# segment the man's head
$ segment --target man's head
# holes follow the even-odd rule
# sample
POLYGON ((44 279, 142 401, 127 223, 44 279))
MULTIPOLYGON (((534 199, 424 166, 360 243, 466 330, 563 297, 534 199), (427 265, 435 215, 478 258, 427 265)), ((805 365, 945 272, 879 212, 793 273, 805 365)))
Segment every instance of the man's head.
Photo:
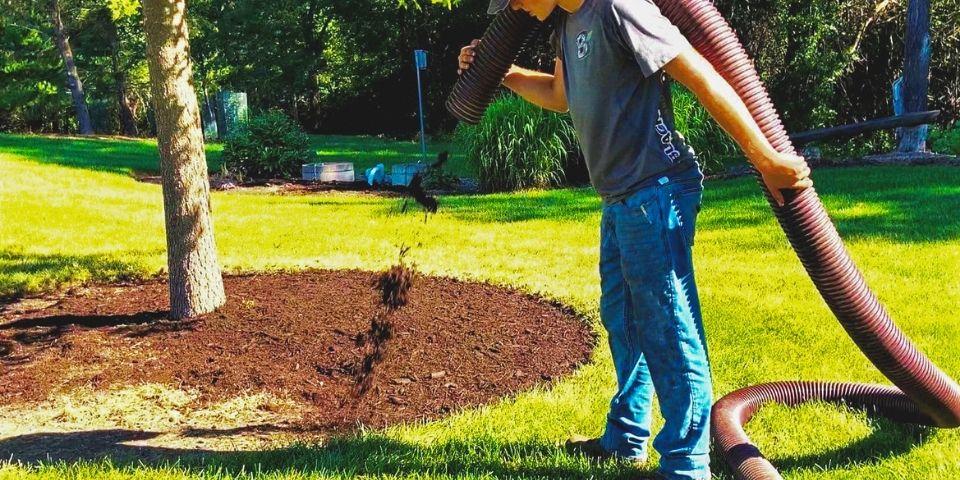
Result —
MULTIPOLYGON (((488 10, 488 14, 496 14, 508 7, 517 10, 522 10, 537 18, 543 22, 561 2, 558 0, 490 0, 490 4, 488 10)), ((579 4, 583 0, 578 0, 579 4)))

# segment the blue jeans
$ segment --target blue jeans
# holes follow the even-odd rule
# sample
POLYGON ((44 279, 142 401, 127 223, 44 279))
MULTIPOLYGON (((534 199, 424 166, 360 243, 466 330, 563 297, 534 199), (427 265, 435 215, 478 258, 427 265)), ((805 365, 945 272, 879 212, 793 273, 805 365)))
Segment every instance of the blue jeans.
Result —
POLYGON ((682 172, 660 178, 621 201, 604 204, 602 213, 600 266, 601 282, 600 317, 607 331, 619 388, 611 401, 601 446, 613 454, 628 458, 645 458, 650 437, 652 398, 655 389, 665 423, 652 445, 661 454, 660 471, 669 479, 709 479, 709 416, 712 403, 712 387, 705 339, 691 256, 696 220, 702 197, 702 174, 699 168, 693 167, 682 172))

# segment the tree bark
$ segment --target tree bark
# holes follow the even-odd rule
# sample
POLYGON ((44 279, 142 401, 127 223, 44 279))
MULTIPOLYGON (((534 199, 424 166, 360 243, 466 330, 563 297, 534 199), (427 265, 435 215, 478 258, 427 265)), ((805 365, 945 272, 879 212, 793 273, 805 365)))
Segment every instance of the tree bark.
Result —
POLYGON ((189 47, 185 0, 144 0, 142 4, 147 46, 147 58, 157 126, 168 255, 171 316, 177 319, 188 318, 213 311, 225 304, 225 294, 215 246, 210 204, 209 183, 198 103, 194 87, 189 47))
POLYGON ((77 118, 79 134, 89 135, 94 133, 88 109, 85 100, 83 86, 78 74, 68 36, 65 30, 61 15, 59 0, 50 0, 49 6, 51 20, 54 31, 54 37, 61 56, 64 63, 64 67, 67 79, 67 86, 70 91, 77 118))
MULTIPOLYGON (((931 56, 930 15, 929 0, 910 0, 907 11, 907 20, 905 44, 903 93, 905 113, 918 112, 926 110, 931 56)), ((905 128, 901 137, 898 151, 903 152, 920 152, 926 150, 927 126, 921 126, 910 128, 905 128)))

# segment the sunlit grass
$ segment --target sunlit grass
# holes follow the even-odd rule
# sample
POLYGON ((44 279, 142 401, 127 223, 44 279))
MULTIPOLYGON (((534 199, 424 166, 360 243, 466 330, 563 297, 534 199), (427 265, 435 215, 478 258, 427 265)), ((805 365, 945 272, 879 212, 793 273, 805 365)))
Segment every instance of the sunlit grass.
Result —
MULTIPOLYGON (((596 320, 599 201, 588 188, 506 194, 441 198, 441 212, 425 221, 421 212, 399 213, 399 200, 347 194, 288 196, 230 192, 213 194, 215 229, 221 261, 228 271, 316 268, 382 268, 395 261, 401 245, 413 246, 408 258, 422 271, 511 285, 560 299, 596 320)), ((633 478, 637 471, 614 464, 593 464, 564 455, 557 445, 571 433, 599 434, 613 380, 606 347, 601 347, 590 364, 549 391, 536 390, 491 406, 463 411, 439 422, 394 427, 384 431, 335 440, 326 446, 299 446, 274 452, 253 452, 207 457, 202 463, 159 466, 101 462, 19 467, 0 469, 0 478, 418 478, 633 478)), ((788 379, 886 382, 852 344, 811 285, 751 179, 708 182, 695 253, 717 395, 761 381, 788 379)), ((124 142, 96 141, 76 147, 44 139, 45 145, 29 151, 0 144, 0 292, 7 295, 41 291, 81 282, 154 275, 165 267, 160 187, 137 182, 113 167, 137 163, 132 153, 97 157, 104 168, 73 169, 59 166, 91 148, 122 149, 124 142), (66 159, 48 163, 47 155, 66 159)), ((960 377, 960 358, 955 347, 960 331, 956 307, 960 297, 960 169, 945 167, 875 167, 819 170, 813 173, 820 193, 866 277, 907 334, 949 374, 960 377)), ((935 479, 960 478, 960 431, 916 430, 823 404, 798 408, 766 407, 747 430, 789 479, 902 478, 935 479)))
POLYGON ((475 169, 467 163, 465 156, 461 153, 457 145, 452 143, 432 141, 427 143, 427 156, 423 158, 420 143, 416 141, 402 141, 372 136, 316 135, 310 135, 311 144, 316 149, 320 162, 345 161, 353 162, 355 170, 362 173, 366 168, 372 167, 379 163, 384 163, 388 170, 393 165, 399 163, 433 162, 440 151, 450 151, 451 156, 446 168, 457 176, 476 177, 475 169))

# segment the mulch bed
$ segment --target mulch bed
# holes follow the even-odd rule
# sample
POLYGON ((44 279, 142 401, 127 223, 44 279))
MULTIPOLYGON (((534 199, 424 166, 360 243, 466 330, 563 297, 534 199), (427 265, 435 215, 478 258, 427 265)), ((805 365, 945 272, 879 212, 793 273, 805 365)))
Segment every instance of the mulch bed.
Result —
MULTIPOLYGON (((405 186, 383 185, 369 185, 366 181, 344 182, 324 182, 294 179, 259 179, 238 183, 220 178, 216 175, 212 175, 210 179, 210 186, 212 190, 227 191, 245 191, 270 193, 280 195, 307 195, 320 193, 341 192, 391 198, 406 196, 408 191, 405 186)), ((444 189, 431 189, 426 191, 432 195, 466 195, 479 193, 479 187, 475 179, 462 178, 460 186, 456 188, 444 189)), ((141 182, 161 185, 161 177, 154 174, 136 173, 135 178, 141 182)))
POLYGON ((164 281, 85 288, 65 296, 52 305, 31 311, 15 304, 5 305, 0 316, 0 405, 27 404, 83 386, 97 389, 151 382, 199 390, 201 402, 220 401, 243 394, 267 392, 303 403, 305 424, 314 430, 339 431, 354 429, 359 424, 377 427, 405 420, 435 418, 453 409, 481 404, 562 377, 587 360, 597 340, 588 324, 567 308, 530 295, 490 285, 417 275, 405 306, 390 313, 394 332, 373 372, 371 388, 363 395, 356 394, 357 372, 364 355, 363 334, 381 307, 376 273, 356 271, 309 271, 305 272, 230 276, 224 278, 229 301, 221 310, 186 323, 167 320, 167 287, 164 281))

